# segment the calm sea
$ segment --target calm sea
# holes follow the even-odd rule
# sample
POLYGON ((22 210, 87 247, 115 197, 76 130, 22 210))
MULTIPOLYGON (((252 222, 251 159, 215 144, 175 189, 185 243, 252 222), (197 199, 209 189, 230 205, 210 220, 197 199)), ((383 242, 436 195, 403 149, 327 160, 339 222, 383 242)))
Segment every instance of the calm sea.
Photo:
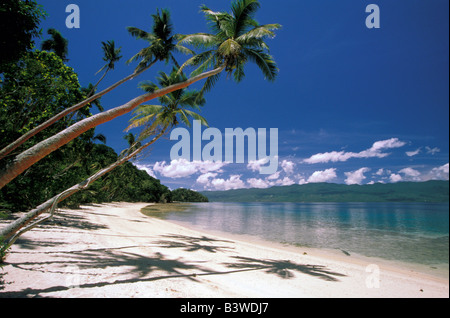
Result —
POLYGON ((185 211, 160 214, 161 218, 178 222, 188 223, 195 228, 256 236, 266 240, 316 248, 330 248, 371 257, 378 257, 386 259, 428 265, 440 265, 449 263, 449 204, 417 203, 201 203, 190 205, 185 211))

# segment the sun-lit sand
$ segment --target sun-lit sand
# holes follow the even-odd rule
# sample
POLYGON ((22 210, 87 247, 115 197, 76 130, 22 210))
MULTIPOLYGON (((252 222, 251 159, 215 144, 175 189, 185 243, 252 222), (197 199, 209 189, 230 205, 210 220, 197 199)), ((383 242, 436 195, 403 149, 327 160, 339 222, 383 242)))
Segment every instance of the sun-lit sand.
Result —
POLYGON ((86 206, 77 210, 62 210, 54 220, 24 235, 12 248, 0 277, 0 297, 146 297, 231 298, 367 297, 449 297, 449 287, 448 278, 440 278, 376 260, 358 258, 353 256, 259 241, 249 238, 203 232, 165 221, 148 217, 139 212, 147 203, 115 203, 102 205, 86 206))

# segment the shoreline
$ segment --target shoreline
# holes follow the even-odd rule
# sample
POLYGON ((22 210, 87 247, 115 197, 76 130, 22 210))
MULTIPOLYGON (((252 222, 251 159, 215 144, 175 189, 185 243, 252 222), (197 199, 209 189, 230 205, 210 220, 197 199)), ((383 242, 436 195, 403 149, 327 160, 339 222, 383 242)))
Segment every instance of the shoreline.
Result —
POLYGON ((11 297, 58 297, 67 298, 78 297, 101 298, 139 297, 154 298, 394 298, 449 298, 449 280, 380 260, 361 258, 354 255, 349 256, 320 249, 292 246, 232 234, 214 233, 147 216, 139 211, 149 203, 113 203, 100 205, 84 206, 76 210, 62 210, 51 223, 45 224, 25 234, 11 249, 0 277, 0 298, 11 297))
POLYGON ((353 252, 349 253, 340 249, 322 248, 296 245, 296 244, 271 241, 256 236, 244 234, 238 234, 201 228, 186 222, 169 220, 162 220, 162 221, 182 226, 188 229, 237 241, 243 244, 250 244, 273 248, 274 249, 290 251, 296 253, 305 253, 315 255, 322 258, 331 258, 337 261, 348 262, 360 264, 380 264, 384 267, 388 268, 393 271, 401 271, 405 273, 410 271, 415 272, 419 275, 424 275, 425 278, 440 280, 449 280, 450 275, 449 270, 449 264, 437 264, 430 265, 418 263, 387 259, 376 257, 362 255, 353 252))
MULTIPOLYGON (((149 214, 143 212, 143 214, 151 218, 155 217, 158 219, 185 227, 189 229, 227 238, 245 242, 250 242, 258 245, 271 246, 275 248, 290 250, 294 252, 298 252, 302 250, 311 251, 326 258, 333 257, 345 262, 358 260, 360 262, 379 264, 395 269, 401 268, 407 271, 414 271, 429 276, 432 278, 449 280, 449 263, 441 263, 425 264, 417 262, 391 259, 375 256, 368 256, 354 252, 355 251, 348 252, 341 249, 333 248, 327 248, 298 245, 294 243, 284 242, 277 242, 254 235, 248 234, 240 234, 206 228, 202 226, 192 224, 188 222, 176 220, 168 220, 157 216, 172 211, 167 211, 166 205, 162 210, 157 212, 153 211, 149 214)), ((173 203, 176 205, 190 204, 188 203, 173 203)), ((149 204, 149 206, 155 206, 155 204, 149 204)))

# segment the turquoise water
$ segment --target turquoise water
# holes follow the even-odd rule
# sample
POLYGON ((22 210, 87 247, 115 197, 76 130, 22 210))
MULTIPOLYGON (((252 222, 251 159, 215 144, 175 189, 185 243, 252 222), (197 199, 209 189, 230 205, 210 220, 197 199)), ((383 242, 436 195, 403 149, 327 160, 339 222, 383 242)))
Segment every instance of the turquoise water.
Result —
POLYGON ((170 212, 158 216, 164 219, 186 223, 201 229, 256 236, 262 239, 316 248, 326 248, 337 249, 366 256, 428 265, 449 263, 449 204, 415 203, 200 203, 193 204, 184 212, 170 212))

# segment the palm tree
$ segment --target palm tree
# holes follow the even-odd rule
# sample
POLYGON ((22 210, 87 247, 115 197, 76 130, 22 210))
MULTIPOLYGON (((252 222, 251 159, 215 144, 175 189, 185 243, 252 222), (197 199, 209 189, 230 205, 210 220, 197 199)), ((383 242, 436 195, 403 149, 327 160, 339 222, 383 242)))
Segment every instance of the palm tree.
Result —
MULTIPOLYGON (((133 134, 129 134, 124 137, 130 144, 130 148, 123 151, 116 162, 96 173, 82 182, 66 190, 55 196, 10 224, 6 227, 0 230, 0 236, 4 241, 0 247, 0 252, 6 251, 21 235, 49 219, 53 216, 58 203, 69 197, 75 193, 88 188, 92 183, 124 163, 134 158, 145 149, 153 144, 173 127, 179 123, 178 115, 183 122, 189 125, 188 115, 195 119, 199 119, 206 123, 205 119, 193 111, 186 109, 188 107, 196 109, 205 104, 203 93, 182 89, 160 97, 160 102, 165 106, 157 105, 143 105, 136 111, 137 115, 131 121, 131 123, 127 130, 138 127, 145 126, 138 139, 136 140, 133 134), (49 215, 32 223, 37 218, 50 209, 49 215), (143 145, 140 142, 149 137, 153 138, 143 145)), ((170 75, 161 72, 158 81, 160 85, 164 87, 169 86, 186 81, 186 76, 180 75, 175 68, 170 75)), ((154 91, 159 86, 149 83, 144 83, 140 87, 147 91, 154 91)))
MULTIPOLYGON (((73 106, 66 109, 40 125, 32 129, 15 141, 0 151, 0 160, 5 157, 28 140, 41 131, 45 129, 67 115, 98 99, 122 84, 138 76, 155 64, 158 60, 167 60, 172 57, 170 50, 175 48, 181 52, 191 53, 188 49, 183 50, 182 46, 174 44, 175 36, 169 37, 166 31, 167 29, 172 30, 170 21, 170 17, 164 9, 161 17, 160 13, 153 15, 153 21, 152 32, 148 33, 136 28, 129 28, 130 34, 146 40, 149 42, 149 46, 143 49, 135 56, 130 61, 135 61, 141 59, 138 66, 133 73, 102 91, 88 98, 73 106), (161 47, 165 48, 163 51, 161 47)), ((111 58, 119 53, 115 51, 110 53, 112 46, 108 46, 108 54, 111 53, 111 58)))
POLYGON ((68 40, 63 37, 61 33, 58 30, 51 28, 46 32, 50 35, 51 35, 51 39, 48 39, 42 42, 41 47, 42 50, 49 51, 53 51, 58 56, 65 62, 69 61, 68 60, 67 58, 68 52, 68 40))
POLYGON ((135 27, 127 27, 127 29, 132 36, 149 42, 149 46, 139 51, 137 54, 126 62, 129 63, 139 60, 140 61, 136 69, 137 71, 143 69, 157 61, 165 61, 167 64, 171 59, 178 68, 179 66, 172 53, 173 52, 196 55, 193 51, 176 42, 181 36, 177 34, 173 34, 173 26, 171 22, 170 12, 166 9, 162 9, 161 12, 157 9, 157 14, 152 15, 153 21, 152 32, 147 32, 135 27))
POLYGON ((120 153, 119 157, 123 157, 125 155, 129 154, 133 152, 137 149, 141 147, 142 145, 140 141, 136 141, 136 138, 134 134, 132 133, 128 133, 128 134, 124 136, 124 138, 127 142, 129 146, 130 147, 124 150, 120 153))
MULTIPOLYGON (((225 65, 225 69, 229 76, 233 75, 234 81, 239 82, 245 77, 244 66, 248 61, 255 62, 267 80, 274 81, 278 73, 278 68, 272 56, 268 53, 269 48, 265 41, 268 38, 273 38, 275 35, 274 30, 280 29, 282 25, 276 24, 270 24, 260 25, 253 19, 260 6, 259 0, 240 0, 232 3, 232 13, 220 12, 214 12, 204 5, 200 8, 205 15, 210 27, 212 34, 202 33, 182 36, 179 43, 190 44, 207 50, 194 56, 183 64, 182 69, 190 65, 199 67, 191 74, 193 76, 211 67, 216 67, 220 65, 225 65)), ((208 79, 205 84, 204 89, 208 91, 218 79, 220 74, 208 79)))
POLYGON ((215 21, 212 27, 216 34, 200 34, 182 37, 181 42, 207 47, 211 49, 188 60, 183 66, 192 65, 198 66, 189 79, 136 97, 125 104, 85 119, 78 122, 51 137, 46 139, 20 154, 0 172, 0 189, 36 162, 88 130, 133 110, 140 105, 148 101, 187 87, 206 78, 205 89, 211 88, 220 73, 225 69, 230 74, 234 73, 234 79, 240 81, 244 76, 244 65, 249 60, 255 62, 268 80, 274 80, 277 74, 276 64, 272 57, 266 52, 268 47, 263 39, 274 34, 272 30, 280 28, 279 24, 261 25, 257 24, 253 17, 259 5, 258 0, 238 0, 232 4, 233 14, 213 12, 206 8, 202 7, 209 21, 215 21), (212 66, 212 70, 204 71, 212 66))
POLYGON ((88 96, 88 97, 92 96, 100 82, 102 81, 109 71, 114 69, 115 67, 115 63, 119 61, 122 57, 120 54, 121 50, 121 47, 116 49, 114 40, 112 40, 107 42, 102 42, 102 47, 104 54, 103 60, 107 63, 95 74, 97 74, 106 69, 105 73, 103 75, 100 79, 93 87, 88 96))
MULTIPOLYGON (((135 128, 145 126, 138 139, 139 140, 145 139, 149 132, 154 131, 159 125, 164 130, 178 125, 181 120, 185 125, 190 126, 189 117, 202 122, 202 124, 207 125, 207 121, 197 113, 187 108, 192 108, 196 110, 200 110, 199 106, 203 106, 206 102, 202 93, 196 90, 189 91, 184 88, 159 97, 159 100, 162 105, 141 105, 134 112, 135 116, 131 120, 131 124, 127 127, 126 131, 135 128)), ((160 71, 158 82, 160 87, 156 84, 149 82, 140 83, 140 88, 147 92, 151 93, 163 87, 168 87, 175 84, 184 82, 188 79, 184 74, 180 73, 175 67, 169 75, 160 71)))

